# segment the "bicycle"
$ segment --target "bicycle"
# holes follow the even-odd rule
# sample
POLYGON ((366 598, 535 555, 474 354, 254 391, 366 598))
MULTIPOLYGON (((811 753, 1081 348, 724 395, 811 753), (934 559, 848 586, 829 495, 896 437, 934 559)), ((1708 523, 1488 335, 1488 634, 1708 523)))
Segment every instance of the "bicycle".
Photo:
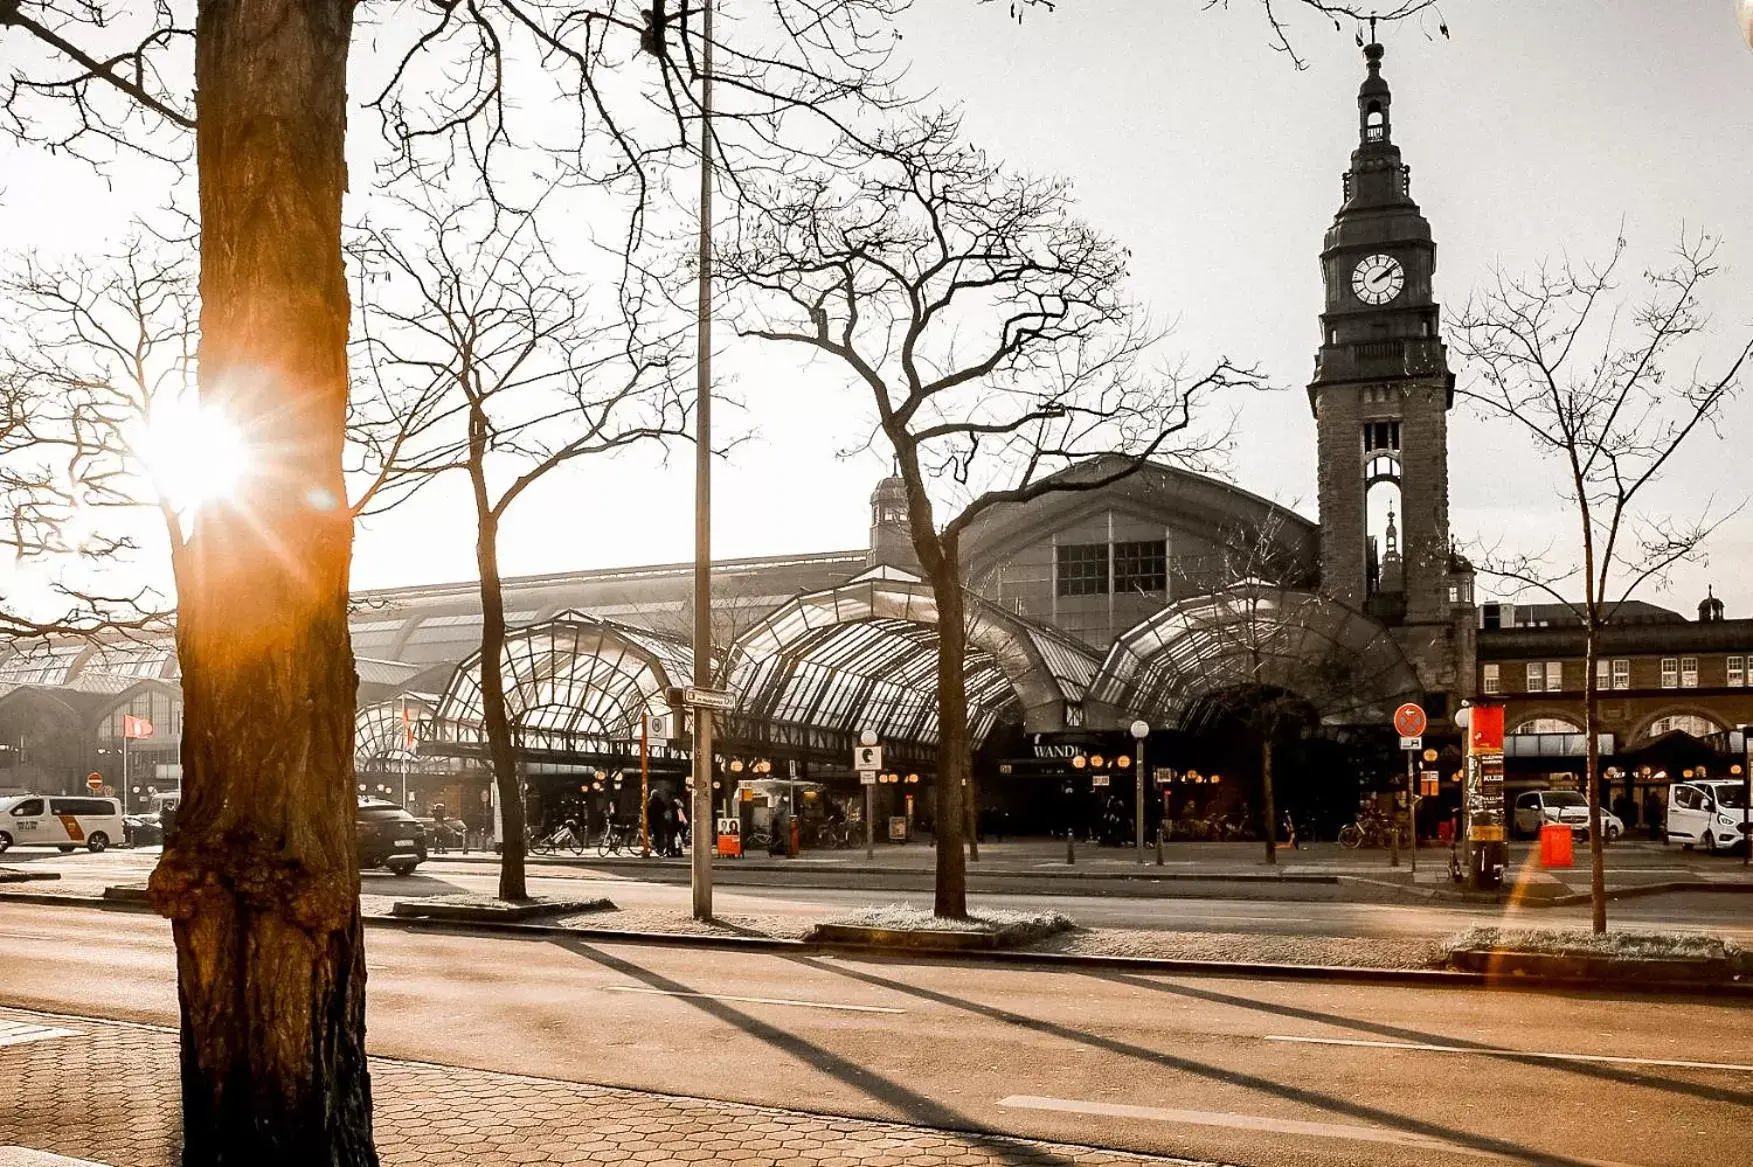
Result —
POLYGON ((611 822, 606 827, 597 845, 598 855, 603 856, 617 854, 624 849, 631 851, 637 846, 638 831, 631 823, 611 822))
POLYGON ((742 837, 742 848, 744 853, 762 849, 770 849, 774 842, 774 835, 767 829, 758 827, 742 837))
POLYGON ((570 849, 574 855, 581 855, 585 848, 585 843, 575 820, 569 819, 548 835, 531 840, 529 848, 533 853, 547 855, 561 848, 570 849))
POLYGON ((1373 847, 1383 845, 1387 838, 1388 824, 1379 814, 1366 814, 1341 829, 1337 841, 1348 849, 1355 849, 1367 845, 1373 847))

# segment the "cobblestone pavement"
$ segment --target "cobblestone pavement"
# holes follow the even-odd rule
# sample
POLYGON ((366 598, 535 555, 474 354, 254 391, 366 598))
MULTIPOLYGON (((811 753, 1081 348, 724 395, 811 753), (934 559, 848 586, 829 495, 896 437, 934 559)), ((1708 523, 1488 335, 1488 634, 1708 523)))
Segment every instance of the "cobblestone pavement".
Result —
MULTIPOLYGON (((377 1142, 385 1167, 508 1164, 728 1163, 743 1167, 785 1164, 834 1167, 1041 1167, 1191 1163, 1087 1147, 814 1114, 388 1059, 372 1059, 377 1142)), ((169 1167, 177 1162, 176 1035, 162 1028, 0 1009, 0 1033, 13 1032, 20 1040, 0 1046, 0 1146, 24 1146, 121 1167, 169 1167)))

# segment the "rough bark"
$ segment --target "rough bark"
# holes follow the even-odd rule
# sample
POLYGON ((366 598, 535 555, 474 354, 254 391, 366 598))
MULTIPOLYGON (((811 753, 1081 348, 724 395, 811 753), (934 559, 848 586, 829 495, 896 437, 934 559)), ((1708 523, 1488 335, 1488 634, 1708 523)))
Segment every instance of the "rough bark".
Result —
POLYGON ((1261 746, 1262 792, 1264 823, 1263 837, 1265 863, 1276 864, 1277 832, 1273 777, 1273 737, 1270 727, 1263 734, 1261 746))
POLYGON ((938 611, 939 740, 938 744, 936 869, 934 915, 961 920, 967 916, 966 862, 963 850, 965 790, 971 759, 965 680, 965 655, 964 600, 959 575, 953 556, 943 559, 930 576, 938 611))
POLYGON ((506 706, 502 670, 506 627, 502 583, 497 554, 498 515, 488 498, 485 470, 487 420, 478 408, 471 410, 468 466, 477 518, 477 560, 483 615, 481 650, 481 683, 483 726, 491 769, 500 807, 501 836, 499 898, 519 902, 528 898, 525 865, 527 834, 524 801, 517 774, 515 745, 506 706))
POLYGON ((183 1165, 376 1165, 364 1036, 365 965, 358 904, 352 740, 356 682, 346 622, 351 529, 342 474, 349 310, 340 243, 347 58, 353 5, 347 0, 204 0, 199 8, 195 58, 201 247, 200 395, 204 406, 225 412, 248 440, 255 465, 230 499, 204 509, 174 561, 179 597, 177 639, 185 707, 182 810, 150 884, 154 905, 174 923, 181 1021, 183 1165))
POLYGON ((1590 846, 1592 931, 1603 934, 1607 929, 1604 865, 1604 844, 1601 815, 1599 771, 1599 697, 1596 668, 1598 652, 1598 613, 1590 611, 1585 643, 1584 722, 1586 760, 1585 771, 1590 827, 1590 846))

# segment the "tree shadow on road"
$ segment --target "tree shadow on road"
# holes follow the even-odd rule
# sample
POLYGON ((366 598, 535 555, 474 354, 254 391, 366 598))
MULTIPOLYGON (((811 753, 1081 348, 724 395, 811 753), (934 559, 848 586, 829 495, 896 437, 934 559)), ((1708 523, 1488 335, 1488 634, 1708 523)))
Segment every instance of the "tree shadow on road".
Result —
POLYGON ((1039 1018, 1031 1017, 813 956, 795 956, 788 959, 865 984, 898 992, 1077 1044, 1089 1046, 1164 1069, 1249 1089, 1275 1099, 1285 1099, 1383 1127, 1448 1143, 1464 1153, 1468 1149, 1543 1167, 1589 1167, 1587 1161, 1542 1151, 1507 1140, 1450 1127, 1256 1075, 1215 1066, 1039 1018))
POLYGON ((1753 1106, 1753 1093, 1676 1080, 1641 1071, 1612 1066, 1521 1055, 1476 1042, 1283 1004, 1237 996, 1181 983, 1154 980, 1137 974, 1121 972, 1094 972, 1082 974, 1113 983, 1321 1024, 1341 1027, 1403 1042, 1452 1046, 1476 1052, 1480 1055, 1531 1067, 1557 1070, 1608 1082, 1682 1094, 1713 1103, 1753 1106))
MULTIPOLYGON (((1076 1167, 1077 1160, 984 1126, 971 1117, 799 1035, 762 1020, 728 1002, 705 996, 683 996, 675 999, 743 1031, 813 1069, 819 1070, 887 1105, 914 1121, 960 1138, 1014 1167, 1076 1167)), ((689 994, 706 992, 616 956, 580 940, 559 937, 553 942, 568 951, 663 992, 689 994)))

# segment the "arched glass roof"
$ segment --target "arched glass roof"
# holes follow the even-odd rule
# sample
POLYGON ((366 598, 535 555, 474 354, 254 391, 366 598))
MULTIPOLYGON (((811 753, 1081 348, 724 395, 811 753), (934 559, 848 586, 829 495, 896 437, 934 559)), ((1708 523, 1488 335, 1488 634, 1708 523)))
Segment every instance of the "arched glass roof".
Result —
MULTIPOLYGON (((751 719, 843 733, 872 729, 887 741, 933 743, 938 735, 936 604, 929 586, 909 573, 887 567, 874 569, 842 585, 794 598, 738 638, 728 652, 727 687, 738 696, 738 712, 751 719)), ((965 669, 972 738, 980 742, 1001 717, 1016 715, 1035 731, 1059 729, 1079 721, 1084 691, 1098 664, 1095 653, 1064 635, 1029 622, 969 592, 965 609, 969 648, 965 669)))
MULTIPOLYGON (((658 633, 604 620, 569 610, 537 624, 508 629, 501 675, 510 720, 521 748, 564 750, 597 748, 638 739, 641 714, 662 715, 669 711, 666 693, 670 687, 688 683, 693 659, 688 643, 658 633)), ((433 740, 465 744, 482 743, 482 653, 478 650, 459 664, 437 705, 433 726, 433 740)))
POLYGON ((1323 597, 1251 579, 1173 604, 1124 633, 1112 647, 1090 692, 1091 704, 1117 720, 1140 716, 1156 725, 1182 726, 1199 701, 1230 691, 1263 688, 1283 690, 1310 702, 1325 723, 1339 724, 1385 723, 1397 703, 1422 696, 1417 674, 1386 628, 1366 615, 1323 597))
POLYGON ((396 772, 405 767, 418 773, 450 768, 450 760, 421 755, 418 746, 431 735, 433 712, 439 701, 437 694, 408 694, 362 706, 356 713, 355 732, 355 766, 362 772, 396 772))

